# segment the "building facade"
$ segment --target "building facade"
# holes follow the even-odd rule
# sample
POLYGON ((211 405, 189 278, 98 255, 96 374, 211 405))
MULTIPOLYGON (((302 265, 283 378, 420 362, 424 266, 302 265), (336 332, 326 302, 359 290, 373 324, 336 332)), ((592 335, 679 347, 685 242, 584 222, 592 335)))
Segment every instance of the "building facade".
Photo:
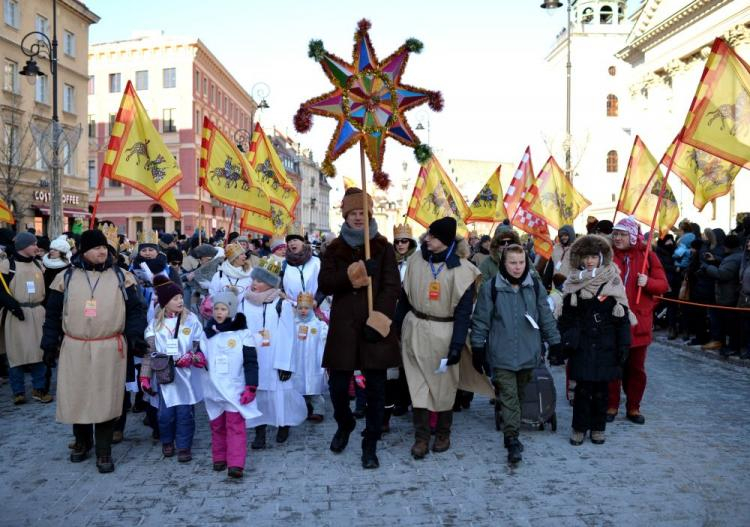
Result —
POLYGON ((177 231, 190 236, 200 224, 208 234, 219 228, 230 229, 232 210, 198 189, 202 119, 207 115, 230 139, 238 129, 252 130, 257 104, 221 63, 199 39, 166 36, 159 34, 146 34, 129 40, 96 44, 89 46, 90 75, 89 79, 88 160, 89 187, 93 201, 111 130, 127 80, 132 82, 146 110, 181 168, 183 177, 174 190, 182 215, 182 219, 175 219, 150 198, 131 188, 110 180, 105 181, 97 215, 99 219, 111 221, 132 239, 142 230, 177 231))
MULTIPOLYGON (((2 0, 2 20, 0 24, 0 58, 2 62, 2 89, 0 93, 0 190, 14 213, 18 229, 35 228, 38 233, 46 232, 49 218, 51 171, 46 159, 50 150, 37 147, 32 129, 38 132, 51 131, 53 93, 49 59, 39 57, 35 59, 39 68, 45 75, 37 77, 27 77, 20 75, 28 59, 21 50, 21 42, 28 33, 37 31, 53 38, 53 0, 2 0)), ((58 78, 58 107, 59 121, 66 140, 60 153, 64 228, 72 228, 75 221, 89 217, 86 142, 81 133, 87 125, 88 43, 89 25, 99 22, 98 16, 78 0, 57 0, 58 78)), ((36 40, 29 37, 27 44, 36 40)))

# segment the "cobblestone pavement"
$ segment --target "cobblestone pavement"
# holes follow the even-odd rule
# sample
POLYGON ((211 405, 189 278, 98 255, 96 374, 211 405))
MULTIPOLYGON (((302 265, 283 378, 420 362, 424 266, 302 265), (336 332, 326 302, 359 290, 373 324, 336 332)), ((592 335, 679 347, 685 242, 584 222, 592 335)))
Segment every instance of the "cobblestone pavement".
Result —
POLYGON ((656 343, 651 348, 647 364, 650 377, 642 411, 648 420, 645 426, 632 425, 620 416, 608 429, 606 445, 569 446, 571 409, 563 397, 562 368, 554 368, 558 391, 559 432, 523 430, 524 460, 516 469, 506 465, 501 435, 495 431, 490 404, 483 397, 455 416, 453 444, 448 452, 417 461, 410 459, 411 427, 407 417, 393 418, 391 431, 380 445, 380 470, 364 471, 359 462, 360 448, 355 433, 346 452, 335 456, 327 448, 335 426, 330 416, 320 425, 306 423, 292 431, 289 441, 281 447, 271 440, 267 451, 250 451, 245 479, 233 482, 211 470, 209 432, 203 408, 199 408, 193 463, 179 465, 175 458, 165 459, 141 422, 142 413, 129 417, 125 441, 112 449, 117 465, 115 474, 98 475, 93 459, 73 466, 68 460, 69 427, 54 422, 54 406, 32 402, 20 407, 11 406, 9 385, 0 387, 0 525, 110 526, 115 525, 281 525, 285 520, 294 525, 502 525, 541 526, 612 525, 750 525, 750 454, 747 448, 750 416, 746 406, 750 389, 749 369, 720 362, 656 343))

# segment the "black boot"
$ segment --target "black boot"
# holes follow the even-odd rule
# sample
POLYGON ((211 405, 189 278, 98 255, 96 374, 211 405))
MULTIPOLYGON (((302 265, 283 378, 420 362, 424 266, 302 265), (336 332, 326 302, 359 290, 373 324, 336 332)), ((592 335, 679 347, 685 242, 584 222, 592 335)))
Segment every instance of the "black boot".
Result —
POLYGON ((288 426, 282 426, 278 428, 276 438, 276 442, 279 443, 285 443, 289 436, 290 427, 288 426))
POLYGON ((423 459, 427 454, 429 450, 430 429, 429 424, 429 412, 427 409, 419 408, 413 408, 413 419, 415 431, 415 441, 411 449, 411 453, 414 459, 423 459))
POLYGON ((336 432, 330 444, 330 450, 336 453, 341 453, 346 447, 349 441, 349 437, 356 425, 356 421, 353 420, 349 425, 343 425, 339 424, 336 432))
POLYGON ((88 458, 92 445, 86 442, 80 443, 76 442, 72 451, 70 455, 70 462, 77 463, 82 462, 88 458))
POLYGON ((97 451, 97 456, 96 465, 99 472, 103 474, 106 473, 110 473, 115 470, 115 466, 112 459, 110 449, 105 450, 97 451))
POLYGON ((507 459, 509 463, 514 464, 520 462, 522 459, 521 451, 522 453, 522 446, 519 441, 517 436, 511 436, 506 439, 506 447, 508 451, 507 459))
POLYGON ((255 428, 255 436, 253 441, 251 444, 251 449, 256 450, 265 449, 266 445, 266 425, 262 425, 255 428))
POLYGON ((361 458, 363 469, 374 469, 379 468, 379 461, 376 454, 377 441, 366 437, 362 441, 362 453, 361 458))
MULTIPOLYGON (((509 448, 510 438, 514 436, 508 436, 504 437, 504 445, 507 450, 508 446, 509 448)), ((520 451, 523 452, 524 450, 524 446, 520 441, 517 436, 515 438, 518 443, 520 447, 520 451)))

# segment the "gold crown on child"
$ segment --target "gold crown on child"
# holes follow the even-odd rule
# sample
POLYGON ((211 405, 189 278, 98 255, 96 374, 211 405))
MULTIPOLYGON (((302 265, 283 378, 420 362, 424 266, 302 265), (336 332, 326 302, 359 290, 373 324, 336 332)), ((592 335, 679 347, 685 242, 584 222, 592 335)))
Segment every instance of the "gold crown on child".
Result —
POLYGON ((394 240, 401 239, 413 239, 413 236, 411 226, 405 223, 401 225, 395 225, 393 229, 394 235, 394 240))
POLYGON ((158 244, 159 238, 158 231, 154 230, 149 231, 144 231, 137 233, 137 238, 139 245, 144 243, 149 244, 158 244))
POLYGON ((282 262, 274 258, 262 258, 257 266, 262 268, 276 276, 280 275, 282 266, 282 262))
POLYGON ((300 292, 297 298, 297 307, 302 307, 315 308, 315 302, 314 297, 311 293, 307 292, 300 292))

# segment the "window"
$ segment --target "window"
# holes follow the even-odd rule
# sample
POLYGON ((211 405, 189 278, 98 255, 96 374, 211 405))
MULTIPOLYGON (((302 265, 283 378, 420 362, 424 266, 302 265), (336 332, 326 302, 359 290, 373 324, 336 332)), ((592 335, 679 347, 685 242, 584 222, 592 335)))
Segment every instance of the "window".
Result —
POLYGON ((45 17, 41 15, 37 14, 35 20, 35 31, 43 33, 46 35, 50 34, 49 20, 45 17))
POLYGON ((212 84, 211 86, 210 97, 210 103, 213 105, 215 102, 215 94, 216 92, 215 85, 212 84))
POLYGON ((63 111, 70 113, 75 113, 75 90, 74 86, 67 84, 63 84, 63 111))
POLYGON ((88 172, 89 188, 93 189, 98 187, 98 180, 96 170, 96 161, 91 159, 88 162, 88 172))
POLYGON ((44 171, 46 168, 46 164, 43 157, 42 153, 38 146, 36 146, 35 149, 35 153, 36 155, 34 168, 39 171, 44 171))
POLYGON ((6 24, 17 29, 19 26, 20 12, 18 0, 4 0, 4 19, 6 24))
POLYGON ((201 124, 200 110, 196 110, 195 113, 195 123, 194 128, 196 132, 201 129, 201 124))
POLYGON ((607 111, 607 116, 618 116, 618 98, 613 94, 608 94, 607 97, 606 107, 607 111))
POLYGON ((71 152, 70 144, 68 142, 64 142, 62 146, 62 159, 65 160, 64 171, 64 175, 74 175, 75 156, 74 152, 71 152))
POLYGON ((175 124, 173 116, 175 109, 172 108, 168 109, 163 109, 163 133, 170 132, 175 132, 176 130, 175 124))
POLYGON ((16 125, 5 123, 5 135, 4 139, 6 144, 5 148, 9 149, 9 156, 7 150, 5 153, 6 161, 9 157, 12 165, 18 165, 20 158, 20 142, 19 127, 16 125))
POLYGON ((204 98, 207 94, 207 80, 204 76, 202 80, 202 91, 204 98))
POLYGON ((118 188, 122 186, 122 183, 119 181, 109 178, 109 187, 116 188, 118 188))
POLYGON ((610 66, 608 69, 608 74, 611 76, 615 76, 616 74, 616 67, 614 66, 610 66))
POLYGON ((49 77, 45 75, 43 76, 37 76, 35 82, 35 101, 42 103, 49 104, 49 77))
POLYGON ((67 56, 74 57, 76 56, 76 43, 75 34, 67 30, 64 30, 63 42, 63 46, 64 52, 67 56))
POLYGON ((109 133, 111 136, 116 120, 116 114, 110 112, 109 117, 109 133))
POLYGON ((16 62, 6 59, 4 66, 4 71, 3 90, 14 93, 19 93, 19 88, 18 65, 16 62))
POLYGON ((95 76, 91 75, 90 75, 88 79, 88 95, 94 95, 95 93, 95 76))
POLYGON ((613 173, 618 171, 618 153, 614 150, 612 150, 607 153, 606 164, 606 171, 609 173, 613 173))
POLYGON ((163 88, 176 88, 176 68, 163 68, 163 88))
POLYGON ((195 74, 194 90, 197 92, 201 91, 200 90, 200 72, 196 71, 195 74))
POLYGON ((222 112, 227 113, 228 109, 227 97, 225 95, 223 99, 222 112))
POLYGON ((95 138, 96 136, 96 123, 94 115, 88 115, 88 137, 91 138, 95 138))
POLYGON ((611 24, 613 20, 613 11, 611 6, 604 5, 600 10, 600 24, 611 24))
POLYGON ((594 13, 592 7, 588 7, 583 10, 582 15, 582 23, 584 24, 588 24, 592 22, 594 17, 594 13))
POLYGON ((119 93, 121 90, 121 73, 113 73, 109 75, 109 93, 119 93))
POLYGON ((135 72, 135 85, 136 90, 148 90, 148 70, 140 70, 135 72))

